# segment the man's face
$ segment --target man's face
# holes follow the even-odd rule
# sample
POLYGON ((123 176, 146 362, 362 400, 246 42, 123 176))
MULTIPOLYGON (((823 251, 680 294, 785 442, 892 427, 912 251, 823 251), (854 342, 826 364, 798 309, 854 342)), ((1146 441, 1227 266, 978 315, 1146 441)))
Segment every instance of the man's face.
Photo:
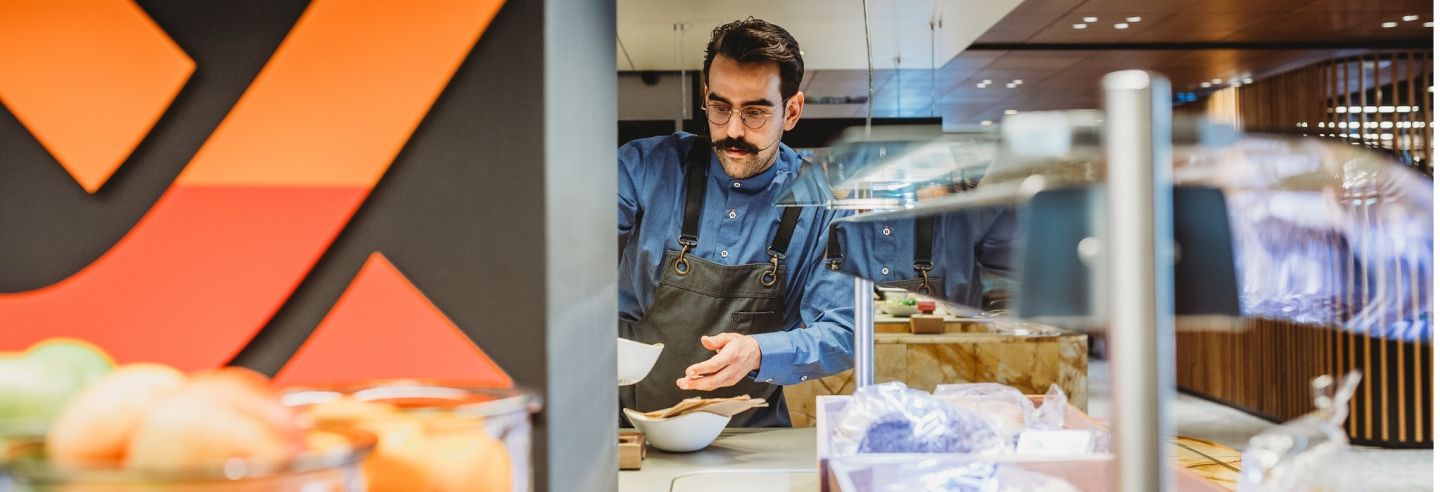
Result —
POLYGON ((787 101, 781 99, 779 65, 775 63, 741 64, 731 58, 717 55, 712 61, 705 91, 705 103, 711 112, 732 110, 731 119, 721 126, 709 121, 710 137, 718 160, 728 175, 736 179, 754 176, 768 169, 774 162, 779 149, 779 141, 784 131, 794 128, 803 108, 803 94, 798 92, 787 101), (764 125, 757 128, 749 127, 762 120, 764 125), (746 116, 748 112, 752 121, 747 125, 746 116))

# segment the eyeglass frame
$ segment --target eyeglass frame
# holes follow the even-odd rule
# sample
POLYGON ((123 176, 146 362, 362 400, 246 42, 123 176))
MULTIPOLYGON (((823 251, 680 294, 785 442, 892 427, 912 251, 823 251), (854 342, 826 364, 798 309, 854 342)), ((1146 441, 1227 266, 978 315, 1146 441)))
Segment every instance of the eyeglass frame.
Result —
POLYGON ((704 104, 699 108, 707 114, 707 121, 712 124, 719 126, 727 125, 731 120, 736 112, 742 112, 741 119, 742 125, 752 130, 758 130, 764 128, 768 122, 775 113, 774 111, 766 111, 760 108, 752 107, 733 108, 726 110, 715 109, 714 112, 722 113, 726 114, 724 122, 716 122, 709 117, 712 112, 711 104, 724 104, 714 102, 704 104), (763 114, 763 118, 758 126, 752 126, 745 121, 747 121, 743 112, 749 110, 753 110, 763 114))

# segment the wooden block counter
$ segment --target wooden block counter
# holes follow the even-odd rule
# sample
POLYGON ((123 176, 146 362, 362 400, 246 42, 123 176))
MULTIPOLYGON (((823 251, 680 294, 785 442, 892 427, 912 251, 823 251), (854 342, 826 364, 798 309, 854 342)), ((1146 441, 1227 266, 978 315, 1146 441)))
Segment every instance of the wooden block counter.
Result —
MULTIPOLYGON (((1043 394, 1052 383, 1059 385, 1070 397, 1070 402, 1082 410, 1086 409, 1088 398, 1087 356, 1088 344, 1084 335, 1044 325, 1010 322, 1000 327, 991 320, 947 317, 944 334, 909 334, 908 319, 877 315, 874 358, 877 382, 900 381, 916 389, 932 391, 937 384, 995 382, 1012 386, 1027 394, 1043 394)), ((792 422, 795 427, 813 427, 815 396, 854 393, 853 370, 787 387, 785 392, 792 422)))

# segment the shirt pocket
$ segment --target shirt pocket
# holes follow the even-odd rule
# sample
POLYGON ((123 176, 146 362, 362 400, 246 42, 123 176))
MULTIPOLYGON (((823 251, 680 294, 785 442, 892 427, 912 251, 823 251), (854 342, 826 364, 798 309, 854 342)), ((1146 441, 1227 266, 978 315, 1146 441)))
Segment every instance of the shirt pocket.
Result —
POLYGON ((779 313, 771 311, 741 311, 730 314, 736 332, 743 334, 752 334, 782 331, 783 318, 779 313))

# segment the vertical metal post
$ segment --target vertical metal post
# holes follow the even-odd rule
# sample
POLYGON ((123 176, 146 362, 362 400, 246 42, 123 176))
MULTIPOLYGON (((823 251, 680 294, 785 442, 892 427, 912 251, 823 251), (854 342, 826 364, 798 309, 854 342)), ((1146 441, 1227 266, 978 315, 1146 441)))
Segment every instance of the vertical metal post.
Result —
POLYGON ((1108 314, 1110 328, 1113 422, 1116 471, 1114 482, 1119 492, 1157 492, 1175 490, 1165 453, 1174 428, 1167 408, 1174 398, 1173 212, 1171 185, 1171 109, 1169 80, 1146 71, 1120 71, 1104 76, 1106 132, 1105 142, 1108 164, 1107 252, 1108 314))
POLYGON ((873 314, 874 304, 871 297, 874 287, 873 281, 857 277, 854 281, 855 290, 854 295, 854 380, 856 389, 873 384, 874 380, 874 331, 873 314))

